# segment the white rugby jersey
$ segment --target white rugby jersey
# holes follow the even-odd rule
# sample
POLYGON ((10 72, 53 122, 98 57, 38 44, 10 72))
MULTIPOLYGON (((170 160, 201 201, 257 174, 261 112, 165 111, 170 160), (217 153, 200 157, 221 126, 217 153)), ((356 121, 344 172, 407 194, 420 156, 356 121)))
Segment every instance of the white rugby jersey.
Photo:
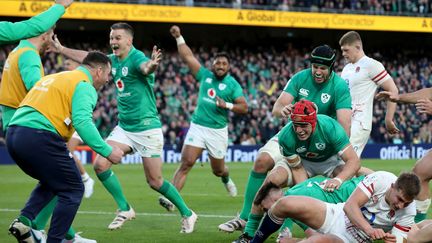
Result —
POLYGON ((379 171, 366 176, 364 180, 358 184, 358 187, 368 196, 369 200, 361 209, 363 215, 374 228, 381 228, 386 232, 392 230, 392 233, 406 234, 414 223, 414 218, 416 214, 415 202, 410 203, 407 207, 395 211, 391 209, 385 200, 385 193, 391 186, 391 184, 396 182, 397 178, 394 174, 382 171, 379 171))
POLYGON ((347 83, 349 87, 352 100, 353 115, 352 119, 361 122, 363 128, 366 129, 371 130, 372 125, 373 105, 374 96, 379 85, 380 85, 390 77, 382 64, 375 59, 364 56, 355 63, 348 63, 343 69, 341 76, 347 83))

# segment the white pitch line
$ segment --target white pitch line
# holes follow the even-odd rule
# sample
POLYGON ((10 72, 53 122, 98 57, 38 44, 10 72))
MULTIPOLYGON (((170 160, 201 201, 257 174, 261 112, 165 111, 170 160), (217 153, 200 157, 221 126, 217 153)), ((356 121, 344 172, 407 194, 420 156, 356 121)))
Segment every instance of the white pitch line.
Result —
MULTIPOLYGON (((171 214, 147 213, 141 213, 137 212, 136 215, 145 216, 154 216, 173 217, 179 217, 179 215, 178 213, 174 214, 175 213, 171 214)), ((115 213, 113 212, 93 211, 78 211, 78 214, 86 214, 105 215, 115 215, 115 213)), ((229 215, 218 215, 198 214, 199 217, 208 218, 230 218, 234 217, 233 215, 227 216, 229 215)), ((0 209, 0 212, 18 212, 21 210, 17 209, 13 209, 3 208, 4 209, 0 209)))

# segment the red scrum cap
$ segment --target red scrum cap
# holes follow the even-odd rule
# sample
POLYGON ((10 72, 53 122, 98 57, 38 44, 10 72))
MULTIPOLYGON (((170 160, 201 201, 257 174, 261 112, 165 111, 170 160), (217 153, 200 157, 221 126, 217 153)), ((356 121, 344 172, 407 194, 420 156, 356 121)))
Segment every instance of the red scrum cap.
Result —
POLYGON ((296 103, 295 103, 290 117, 293 123, 309 123, 312 127, 312 131, 314 131, 316 126, 317 120, 317 109, 316 105, 313 102, 303 99, 296 103))

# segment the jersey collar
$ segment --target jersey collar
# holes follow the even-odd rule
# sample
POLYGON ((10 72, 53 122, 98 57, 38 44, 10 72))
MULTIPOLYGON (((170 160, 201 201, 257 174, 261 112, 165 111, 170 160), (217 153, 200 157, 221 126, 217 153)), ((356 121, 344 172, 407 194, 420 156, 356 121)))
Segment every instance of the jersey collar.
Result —
POLYGON ((93 81, 92 76, 89 70, 83 66, 80 66, 74 70, 78 70, 82 72, 89 78, 89 81, 92 85, 93 83, 93 81))

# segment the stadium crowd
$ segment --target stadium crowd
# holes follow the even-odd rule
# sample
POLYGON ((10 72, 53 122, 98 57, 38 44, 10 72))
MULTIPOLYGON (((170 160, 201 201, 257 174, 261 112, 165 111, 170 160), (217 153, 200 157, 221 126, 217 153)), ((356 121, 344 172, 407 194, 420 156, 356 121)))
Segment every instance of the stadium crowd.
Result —
MULTIPOLYGON (((231 112, 229 127, 229 143, 246 145, 263 144, 283 127, 285 121, 273 117, 271 113, 272 106, 292 75, 308 66, 308 49, 296 49, 291 44, 283 49, 271 48, 258 48, 254 50, 238 48, 226 50, 231 58, 231 75, 237 79, 242 86, 249 105, 248 115, 236 116, 231 112)), ((165 53, 163 60, 156 73, 157 77, 155 87, 157 98, 157 104, 163 125, 166 144, 175 146, 180 149, 188 128, 191 116, 196 106, 199 85, 176 53, 165 53)), ((385 109, 385 102, 375 102, 373 126, 370 143, 432 143, 432 120, 425 115, 420 116, 413 105, 399 105, 395 115, 395 120, 402 133, 391 138, 386 132, 384 123, 385 109)), ((430 57, 405 53, 398 54, 373 52, 368 55, 382 61, 387 70, 392 76, 401 93, 411 92, 426 87, 432 87, 432 61, 430 57)), ((100 97, 97 107, 94 112, 94 119, 102 136, 106 137, 117 122, 117 114, 114 83, 112 83, 100 91, 100 97)), ((63 56, 52 53, 48 53, 43 59, 46 74, 62 71, 64 60, 63 56)), ((208 49, 201 48, 194 53, 200 53, 198 59, 209 68, 212 54, 222 50, 216 48, 208 49)), ((8 53, 12 50, 14 46, 3 46, 0 50, 0 66, 3 66, 8 53)), ((95 49, 107 50, 91 44, 82 44, 76 48, 91 50, 95 49)), ((335 66, 336 72, 341 72, 345 61, 340 56, 335 66)))

